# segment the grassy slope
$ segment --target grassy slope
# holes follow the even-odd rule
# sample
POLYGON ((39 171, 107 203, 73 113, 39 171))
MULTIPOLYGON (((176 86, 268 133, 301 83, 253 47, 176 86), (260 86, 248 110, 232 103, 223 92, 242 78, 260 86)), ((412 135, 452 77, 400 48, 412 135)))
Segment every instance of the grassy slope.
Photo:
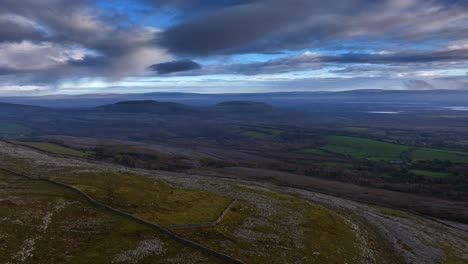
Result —
POLYGON ((31 142, 19 141, 15 141, 15 144, 16 143, 36 148, 53 153, 68 155, 70 155, 80 157, 88 157, 93 155, 93 153, 91 152, 77 150, 70 148, 69 148, 55 144, 46 142, 31 142))
POLYGON ((327 136, 327 143, 322 149, 333 152, 343 154, 350 155, 356 158, 368 158, 374 160, 387 160, 400 159, 402 152, 409 149, 408 147, 401 145, 394 144, 365 138, 351 137, 345 136, 327 136))
POLYGON ((227 207, 231 200, 227 198, 205 192, 195 190, 178 188, 174 187, 162 182, 154 180, 138 175, 119 173, 85 173, 75 176, 55 177, 56 180, 70 184, 89 194, 94 198, 109 205, 135 215, 149 221, 164 225, 182 224, 215 221, 222 211, 227 207))
POLYGON ((162 252, 158 255, 154 253, 147 256, 141 255, 138 263, 179 263, 185 259, 192 259, 204 263, 216 263, 220 260, 207 256, 167 238, 156 231, 138 223, 109 213, 91 206, 74 193, 44 182, 38 182, 28 181, 9 174, 0 173, 0 240, 0 263, 111 263, 117 255, 136 248, 143 241, 154 239, 159 239, 162 246, 162 252))
POLYGON ((301 153, 312 154, 314 154, 324 156, 331 156, 331 154, 324 151, 320 149, 311 148, 308 148, 300 150, 301 153))
POLYGON ((263 222, 261 215, 265 214, 254 205, 241 199, 217 227, 194 230, 183 230, 179 231, 182 235, 208 244, 212 247, 234 255, 248 263, 362 263, 359 252, 358 243, 352 228, 340 217, 336 213, 318 205, 309 203, 291 196, 274 193, 248 190, 242 187, 246 191, 265 199, 271 199, 275 205, 271 210, 268 220, 263 222), (300 216, 299 223, 291 223, 291 214, 300 216), (296 230, 301 230, 297 236, 296 230), (243 234, 249 234, 247 239, 243 234))
POLYGON ((283 132, 283 130, 274 128, 262 127, 247 127, 237 126, 233 126, 230 128, 230 132, 236 134, 247 137, 250 137, 256 139, 263 139, 275 137, 281 135, 283 132))

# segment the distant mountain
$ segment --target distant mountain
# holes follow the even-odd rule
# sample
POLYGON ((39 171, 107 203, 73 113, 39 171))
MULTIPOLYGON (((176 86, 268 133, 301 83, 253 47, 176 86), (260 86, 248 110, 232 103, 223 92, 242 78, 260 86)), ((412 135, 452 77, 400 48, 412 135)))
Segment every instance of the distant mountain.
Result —
POLYGON ((52 110, 48 108, 44 107, 27 105, 20 104, 4 103, 0 103, 0 117, 12 117, 24 115, 28 116, 29 115, 43 113, 48 112, 52 112, 52 110))
POLYGON ((440 106, 466 106, 466 98, 468 98, 468 90, 391 90, 367 89, 365 90, 356 90, 336 92, 288 92, 266 93, 236 94, 206 94, 184 93, 154 93, 132 94, 95 94, 73 95, 59 95, 16 97, 0 97, 0 102, 4 102, 31 105, 44 106, 58 108, 72 108, 95 107, 125 101, 155 100, 159 102, 172 102, 195 106, 204 106, 208 107, 225 102, 253 101, 267 104, 277 107, 285 107, 304 110, 317 107, 322 108, 321 104, 333 103, 338 104, 371 103, 371 104, 382 103, 407 104, 428 104, 440 106))
POLYGON ((126 101, 118 102, 113 104, 101 106, 96 108, 98 111, 115 112, 129 113, 168 114, 175 114, 190 113, 198 111, 195 107, 190 106, 178 103, 168 102, 161 102, 153 100, 137 100, 135 101, 126 101))

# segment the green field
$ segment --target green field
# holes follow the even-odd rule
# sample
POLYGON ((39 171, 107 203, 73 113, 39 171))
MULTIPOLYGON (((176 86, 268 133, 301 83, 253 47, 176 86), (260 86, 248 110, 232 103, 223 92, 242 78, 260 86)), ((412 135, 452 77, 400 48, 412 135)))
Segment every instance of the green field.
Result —
POLYGON ((83 173, 78 175, 55 177, 54 179, 74 186, 88 194, 97 200, 111 206, 149 221, 163 225, 172 225, 205 222, 215 221, 222 212, 229 204, 231 200, 227 198, 205 192, 189 189, 177 188, 160 181, 153 180, 143 176, 139 175, 120 173, 83 173))
POLYGON ((365 132, 369 131, 369 128, 363 127, 345 127, 344 129, 345 131, 354 132, 365 132))
POLYGON ((331 154, 324 151, 324 150, 313 148, 305 148, 307 149, 303 149, 298 152, 309 154, 314 154, 324 156, 332 156, 331 154))
POLYGON ((367 158, 373 160, 395 160, 400 159, 402 153, 410 148, 409 147, 401 145, 390 143, 364 138, 344 136, 328 136, 326 139, 327 144, 320 149, 339 154, 348 155, 357 158, 367 158))
POLYGON ((433 160, 450 161, 456 163, 468 163, 468 153, 457 151, 437 149, 422 148, 418 149, 412 151, 410 157, 414 161, 428 161, 433 160))
POLYGON ((15 123, 4 121, 0 121, 0 136, 3 137, 26 137, 32 134, 32 130, 29 128, 23 125, 15 123))
POLYGON ((176 259, 191 259, 195 263, 222 263, 217 259, 205 255, 168 238, 157 231, 137 222, 121 217, 93 206, 73 192, 45 182, 31 181, 0 172, 0 263, 24 263, 28 264, 43 263, 139 263, 143 264, 158 263, 180 263, 176 259), (149 245, 151 249, 145 250, 149 245))
POLYGON ((275 128, 263 127, 247 127, 237 126, 233 126, 230 128, 230 132, 235 134, 256 139, 265 139, 275 137, 281 135, 283 132, 283 130, 275 128))
POLYGON ((450 173, 438 172, 425 170, 421 170, 413 169, 414 170, 410 170, 410 172, 414 173, 414 174, 423 176, 429 178, 446 178, 451 176, 451 174, 450 173))
POLYGON ((59 145, 51 143, 45 142, 32 142, 18 141, 14 141, 14 143, 32 147, 49 152, 59 154, 75 156, 80 157, 90 157, 90 158, 94 156, 94 153, 90 151, 85 151, 77 150, 59 145))

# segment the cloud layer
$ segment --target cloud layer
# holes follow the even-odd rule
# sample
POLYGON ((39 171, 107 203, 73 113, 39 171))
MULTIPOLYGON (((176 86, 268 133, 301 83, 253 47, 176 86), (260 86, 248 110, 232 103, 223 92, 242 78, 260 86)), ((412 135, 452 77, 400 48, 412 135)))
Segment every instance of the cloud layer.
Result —
POLYGON ((283 89, 322 89, 317 83, 334 82, 341 88, 346 81, 350 89, 358 88, 363 79, 374 80, 376 88, 385 88, 386 82, 399 83, 401 88, 414 89, 467 88, 468 46, 468 2, 453 0, 328 0, 224 0, 216 1, 194 0, 114 0, 110 1, 94 0, 20 0, 1 0, 0 5, 0 93, 29 92, 59 92, 65 83, 108 82, 110 87, 113 83, 136 78, 143 82, 158 81, 175 80, 188 86, 184 78, 192 78, 198 82, 208 76, 221 76, 226 86, 243 78, 246 85, 261 80, 273 87, 276 80, 286 81, 292 85, 283 89))

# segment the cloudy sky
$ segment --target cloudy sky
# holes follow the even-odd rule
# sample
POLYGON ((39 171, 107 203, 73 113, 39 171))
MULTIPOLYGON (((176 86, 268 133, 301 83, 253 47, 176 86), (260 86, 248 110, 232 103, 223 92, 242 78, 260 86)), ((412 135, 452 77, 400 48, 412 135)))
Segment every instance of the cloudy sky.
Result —
POLYGON ((0 0, 0 95, 165 92, 229 93, 242 92, 347 90, 352 89, 468 89, 468 0, 212 0, 0 0))

